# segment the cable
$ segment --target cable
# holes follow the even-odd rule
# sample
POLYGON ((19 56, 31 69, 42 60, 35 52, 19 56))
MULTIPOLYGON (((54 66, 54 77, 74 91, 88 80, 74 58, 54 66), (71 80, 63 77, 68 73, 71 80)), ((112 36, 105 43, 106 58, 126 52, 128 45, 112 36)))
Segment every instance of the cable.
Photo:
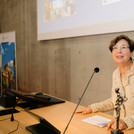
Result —
MULTIPOLYGON (((15 120, 13 120, 17 122, 17 128, 14 130, 8 133, 9 134, 10 134, 18 130, 19 126, 19 121, 15 120)), ((10 119, 11 118, 5 118, 7 119, 0 120, 1 121, 2 121, 10 119)))
POLYGON ((10 134, 18 130, 19 126, 19 121, 15 120, 13 121, 16 121, 18 123, 17 126, 18 127, 14 130, 8 133, 9 134, 10 134))

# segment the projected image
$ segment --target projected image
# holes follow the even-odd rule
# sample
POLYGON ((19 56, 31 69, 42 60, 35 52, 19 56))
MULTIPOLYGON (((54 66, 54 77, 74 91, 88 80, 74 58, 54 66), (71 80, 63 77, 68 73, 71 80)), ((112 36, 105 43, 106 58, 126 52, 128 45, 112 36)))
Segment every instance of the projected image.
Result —
POLYGON ((44 0, 44 22, 46 22, 58 19, 59 18, 65 17, 67 16, 71 16, 75 14, 76 12, 76 0, 44 0))
POLYGON ((122 0, 103 0, 103 4, 107 4, 120 1, 122 0))

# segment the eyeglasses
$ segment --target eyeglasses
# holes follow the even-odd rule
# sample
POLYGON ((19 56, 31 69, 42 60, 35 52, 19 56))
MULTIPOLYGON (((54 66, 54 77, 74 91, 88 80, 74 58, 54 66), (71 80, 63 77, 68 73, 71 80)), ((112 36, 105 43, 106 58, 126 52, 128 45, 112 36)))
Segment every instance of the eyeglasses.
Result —
POLYGON ((126 50, 130 47, 128 46, 123 46, 117 47, 119 46, 114 46, 113 45, 112 50, 117 51, 120 47, 120 50, 126 50))

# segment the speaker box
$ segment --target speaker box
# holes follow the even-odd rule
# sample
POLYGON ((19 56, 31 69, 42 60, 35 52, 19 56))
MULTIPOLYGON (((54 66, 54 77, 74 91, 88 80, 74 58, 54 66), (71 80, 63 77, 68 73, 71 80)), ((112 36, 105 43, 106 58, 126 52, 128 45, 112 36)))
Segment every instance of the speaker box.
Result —
POLYGON ((0 105, 4 107, 14 107, 16 103, 16 97, 11 95, 0 95, 0 105))

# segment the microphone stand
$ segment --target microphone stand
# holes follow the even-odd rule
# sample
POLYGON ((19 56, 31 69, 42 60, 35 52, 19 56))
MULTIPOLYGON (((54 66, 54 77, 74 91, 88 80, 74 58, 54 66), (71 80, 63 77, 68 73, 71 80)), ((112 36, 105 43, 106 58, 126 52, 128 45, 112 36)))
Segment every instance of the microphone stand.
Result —
POLYGON ((63 133, 64 134, 65 134, 66 131, 75 113, 75 112, 77 109, 85 93, 90 82, 94 74, 95 73, 99 72, 99 68, 96 67, 94 70, 94 71, 91 76, 91 77, 88 82, 86 87, 82 94, 82 96, 81 96, 77 105, 68 123, 63 133))
POLYGON ((14 121, 14 115, 13 114, 16 106, 20 99, 18 99, 18 100, 12 109, 11 117, 11 121, 14 121))
POLYGON ((120 112, 120 107, 123 103, 124 102, 128 99, 124 96, 126 95, 121 95, 119 92, 119 88, 117 88, 118 89, 115 89, 116 94, 117 92, 117 98, 115 106, 116 116, 116 130, 112 130, 111 133, 112 134, 124 134, 120 129, 119 131, 119 126, 120 112))

